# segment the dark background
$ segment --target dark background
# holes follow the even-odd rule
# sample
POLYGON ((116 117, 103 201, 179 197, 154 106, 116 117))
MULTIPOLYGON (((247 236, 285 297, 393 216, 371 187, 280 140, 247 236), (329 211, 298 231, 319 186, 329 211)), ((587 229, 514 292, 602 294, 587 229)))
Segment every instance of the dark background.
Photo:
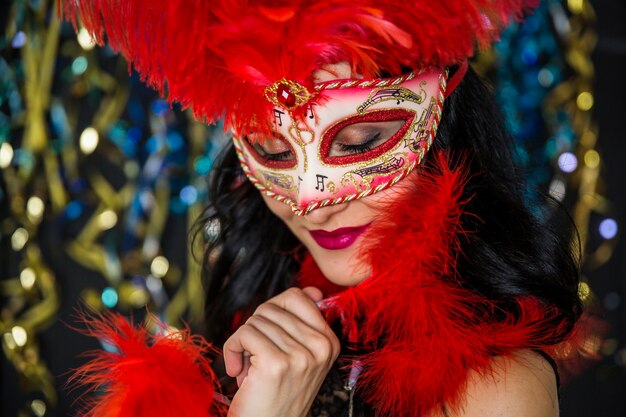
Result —
MULTIPOLYGON (((605 181, 604 194, 614 205, 614 211, 621 225, 626 219, 626 135, 624 125, 626 118, 626 0, 597 0, 592 2, 597 14, 598 43, 593 57, 596 71, 595 86, 595 107, 594 116, 599 128, 598 151, 604 159, 603 170, 605 181)), ((623 350, 626 337, 626 240, 622 231, 614 255, 608 263, 593 271, 584 271, 601 304, 606 294, 617 293, 621 301, 615 310, 602 309, 602 314, 611 327, 607 337, 622 341, 615 355, 607 356, 564 385, 561 392, 563 417, 626 417, 626 357, 623 350)))

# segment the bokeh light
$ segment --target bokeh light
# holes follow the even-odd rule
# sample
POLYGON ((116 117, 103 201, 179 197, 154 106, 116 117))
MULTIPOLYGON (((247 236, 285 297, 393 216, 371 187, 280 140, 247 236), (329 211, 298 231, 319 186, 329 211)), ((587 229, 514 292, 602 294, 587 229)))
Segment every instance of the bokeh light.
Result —
POLYGON ((117 305, 118 301, 118 296, 117 291, 113 288, 110 287, 106 287, 102 292, 101 299, 103 304, 108 308, 113 308, 117 305))
POLYGON ((18 31, 13 38, 11 42, 12 47, 17 49, 21 48, 25 45, 27 41, 27 37, 24 31, 18 31))
POLYGON ((36 275, 32 268, 24 268, 20 274, 20 282, 22 286, 24 289, 29 290, 33 287, 36 281, 36 275))
POLYGON ((28 338, 27 332, 26 331, 23 327, 19 326, 14 326, 11 330, 11 334, 13 339, 15 343, 18 347, 22 347, 26 345, 28 338))
POLYGON ((157 277, 164 277, 167 273, 169 269, 169 261, 165 257, 161 256, 156 256, 152 262, 150 268, 153 275, 157 277))
POLYGON ((77 35, 77 40, 79 44, 83 50, 89 50, 93 49, 96 45, 95 41, 94 40, 87 30, 83 27, 79 31, 77 35))
POLYGON ((82 56, 80 56, 75 59, 72 63, 71 67, 73 75, 79 75, 84 74, 88 67, 88 62, 86 58, 82 56))
POLYGON ((549 195, 558 201, 562 201, 565 196, 566 188, 565 184, 562 180, 558 179, 553 179, 555 180, 552 180, 549 186, 549 195))
POLYGON ((186 185, 188 186, 183 187, 180 192, 179 194, 181 201, 187 205, 192 205, 196 202, 198 198, 198 194, 197 190, 194 186, 190 185, 186 185))
POLYGON ((559 167, 563 172, 568 173, 575 171, 578 165, 578 161, 575 155, 571 152, 565 152, 558 156, 557 163, 559 167))
POLYGON ((43 200, 37 196, 33 196, 28 199, 26 207, 27 215, 32 222, 37 223, 41 220, 45 207, 43 200))
POLYGON ((618 231, 618 225, 616 219, 608 218, 601 221, 598 229, 600 234, 603 238, 608 240, 613 238, 617 235, 618 231))
POLYGON ((593 107, 594 103, 594 99, 593 95, 589 92, 586 91, 581 93, 577 96, 576 103, 578 108, 583 111, 587 111, 591 109, 593 107))
POLYGON ((599 153, 595 150, 591 150, 587 151, 584 155, 584 161, 586 166, 592 169, 594 169, 598 167, 600 163, 600 157, 599 153))
POLYGON ((104 210, 98 217, 98 222, 100 226, 103 230, 107 230, 113 228, 117 224, 118 218, 116 213, 112 210, 104 210))
POLYGON ((14 153, 14 151, 12 147, 8 142, 5 142, 0 145, 0 169, 7 168, 11 163, 13 159, 14 153))
POLYGON ((11 237, 11 244, 14 251, 19 251, 23 249, 29 238, 29 232, 25 229, 20 227, 15 230, 11 237))
POLYGON ((80 134, 79 144, 81 151, 85 154, 90 154, 94 152, 98 145, 99 141, 99 135, 96 129, 92 127, 88 127, 80 134))
POLYGON ((46 413, 47 408, 45 403, 41 400, 33 400, 31 403, 31 409, 35 415, 35 416, 39 417, 43 417, 46 413))

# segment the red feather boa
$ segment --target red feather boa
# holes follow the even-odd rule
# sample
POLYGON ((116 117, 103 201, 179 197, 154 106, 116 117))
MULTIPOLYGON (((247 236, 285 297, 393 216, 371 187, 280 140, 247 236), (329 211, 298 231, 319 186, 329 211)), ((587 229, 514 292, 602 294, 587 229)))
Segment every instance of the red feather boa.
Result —
POLYGON ((347 61, 355 71, 367 78, 375 77, 382 71, 399 75, 403 68, 442 67, 457 63, 472 55, 476 46, 485 47, 498 37, 502 28, 537 4, 539 0, 318 0, 166 0, 64 0, 64 11, 77 29, 80 21, 98 43, 103 44, 106 38, 113 49, 122 53, 148 83, 173 101, 192 107, 197 117, 213 122, 223 117, 226 126, 244 134, 254 121, 272 121, 272 106, 264 97, 265 87, 284 78, 299 82, 313 92, 311 73, 324 65, 347 61))
POLYGON ((84 315, 82 320, 87 326, 86 334, 98 338, 116 351, 111 352, 102 350, 88 353, 92 360, 79 368, 70 380, 70 384, 90 386, 92 391, 98 391, 98 396, 86 402, 80 417, 207 417, 225 415, 224 409, 215 401, 217 381, 206 355, 214 349, 200 336, 192 336, 188 330, 174 332, 169 334, 151 335, 145 327, 134 327, 122 316, 113 313, 94 317, 84 315))
MULTIPOLYGON (((460 287, 455 267, 459 253, 460 219, 463 204, 460 200, 464 181, 463 169, 451 169, 446 158, 440 157, 436 167, 431 173, 421 169, 411 191, 382 210, 383 215, 368 231, 364 241, 368 243, 361 257, 372 266, 373 275, 357 286, 339 293, 330 299, 326 313, 330 320, 338 318, 342 320, 345 335, 373 349, 373 353, 361 357, 363 368, 357 384, 365 399, 382 415, 421 417, 431 410, 442 411, 442 406, 455 411, 459 407, 469 371, 487 372, 494 356, 510 354, 520 349, 549 349, 555 326, 545 324, 557 314, 530 297, 518 299, 519 318, 509 317, 497 322, 489 318, 496 307, 487 300, 460 287)), ((309 260, 303 266, 300 285, 317 285, 325 288, 324 279, 314 263, 309 260)))
MULTIPOLYGON (((363 257, 372 267, 373 275, 357 286, 346 290, 329 283, 309 257, 303 264, 298 285, 315 285, 332 296, 325 311, 329 320, 341 319, 347 337, 371 348, 372 353, 360 357, 363 367, 356 386, 363 396, 381 415, 418 417, 433 411, 458 410, 470 370, 486 373, 494 356, 512 354, 521 349, 540 349, 552 353, 551 340, 556 329, 550 324, 555 313, 532 298, 519 298, 518 305, 519 315, 498 321, 489 318, 496 307, 489 301, 460 287, 455 267, 459 252, 460 220, 463 204, 460 200, 465 177, 463 169, 451 169, 446 158, 433 155, 439 160, 429 172, 422 166, 416 173, 420 176, 405 195, 380 211, 384 214, 368 229, 363 257)), ((184 332, 168 336, 149 336, 144 328, 133 329, 120 315, 110 315, 90 322, 89 334, 105 340, 117 348, 119 353, 97 352, 94 360, 80 369, 75 378, 104 390, 104 394, 84 416, 101 417, 217 416, 224 414, 224 409, 216 410, 213 399, 215 378, 204 355, 209 348, 204 340, 184 332)))

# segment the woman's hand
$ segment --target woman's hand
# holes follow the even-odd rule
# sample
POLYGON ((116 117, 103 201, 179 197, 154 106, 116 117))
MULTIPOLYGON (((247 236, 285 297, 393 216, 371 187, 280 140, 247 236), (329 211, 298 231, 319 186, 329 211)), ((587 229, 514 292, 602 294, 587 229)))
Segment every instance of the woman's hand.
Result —
POLYGON ((306 415, 324 379, 339 353, 340 348, 339 341, 324 319, 315 303, 323 297, 317 288, 309 287, 302 290, 293 287, 262 304, 248 320, 226 341, 223 351, 227 374, 237 378, 239 389, 232 401, 229 412, 229 417, 300 417, 306 415))

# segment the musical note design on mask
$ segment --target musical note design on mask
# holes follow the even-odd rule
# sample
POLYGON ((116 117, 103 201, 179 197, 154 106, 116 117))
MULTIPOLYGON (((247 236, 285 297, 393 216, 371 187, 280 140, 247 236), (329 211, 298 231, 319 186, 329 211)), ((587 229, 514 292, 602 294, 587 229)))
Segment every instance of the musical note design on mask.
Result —
POLYGON ((421 104, 425 101, 427 96, 426 92, 422 88, 420 93, 417 93, 405 87, 395 87, 391 88, 382 88, 372 91, 367 99, 364 103, 357 107, 357 113, 363 113, 370 107, 376 104, 386 101, 395 101, 397 105, 405 101, 409 101, 417 104, 421 104))
POLYGON ((353 173, 362 177, 365 177, 373 175, 384 175, 396 171, 404 166, 405 160, 394 155, 393 157, 379 164, 373 166, 367 167, 353 171, 353 173))
POLYGON ((341 185, 344 187, 354 186, 358 191, 364 191, 370 189, 373 181, 379 176, 385 176, 404 168, 406 165, 406 154, 397 153, 399 154, 391 155, 385 159, 379 159, 379 162, 369 166, 364 166, 344 174, 341 180, 341 185))
POLYGON ((316 178, 317 182, 315 189, 321 191, 319 192, 323 192, 325 191, 325 187, 324 180, 328 178, 329 177, 320 174, 316 174, 316 178))
POLYGON ((282 120, 282 115, 284 115, 286 113, 282 111, 277 109, 274 109, 274 116, 276 120, 277 125, 280 127, 284 126, 283 125, 282 120))
POLYGON ((429 105, 422 113, 419 120, 413 127, 413 132, 416 134, 412 140, 404 144, 413 152, 418 152, 421 148, 419 145, 425 140, 430 140, 430 126, 433 118, 433 114, 435 110, 436 106, 434 98, 431 98, 429 105))

